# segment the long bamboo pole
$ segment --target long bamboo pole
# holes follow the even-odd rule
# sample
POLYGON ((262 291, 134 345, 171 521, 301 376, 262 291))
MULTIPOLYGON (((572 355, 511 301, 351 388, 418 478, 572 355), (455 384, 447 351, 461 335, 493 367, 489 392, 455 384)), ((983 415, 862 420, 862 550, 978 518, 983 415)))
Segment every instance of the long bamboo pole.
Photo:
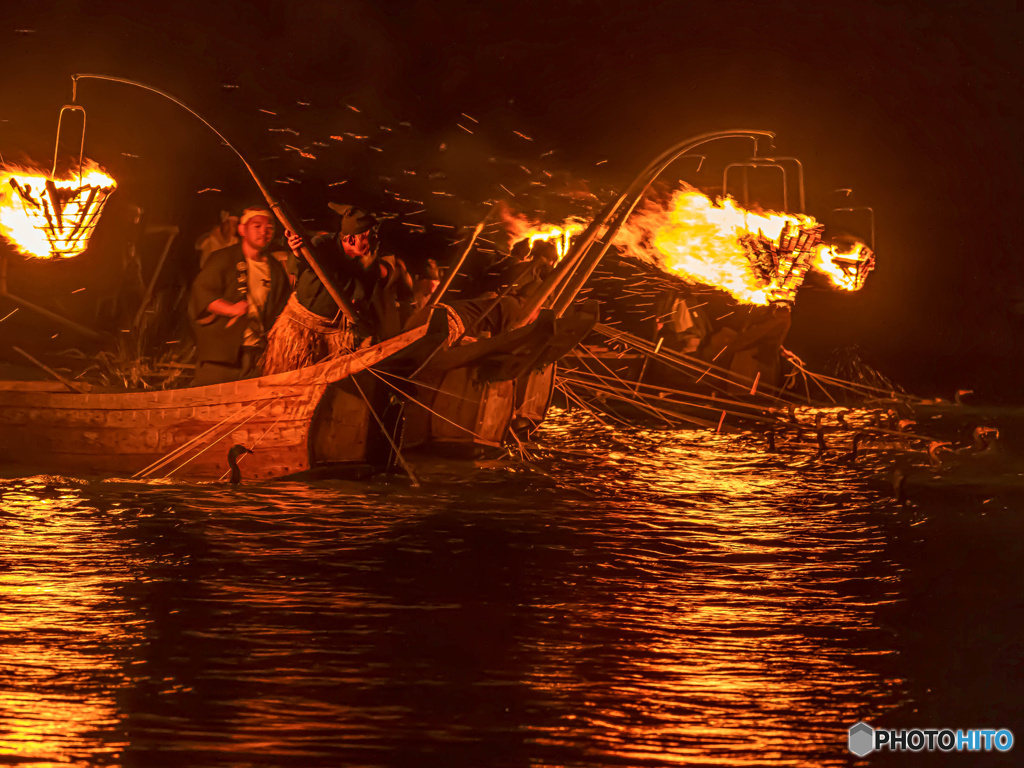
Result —
POLYGON ((501 203, 493 205, 486 216, 476 226, 467 244, 456 263, 449 271, 445 279, 432 294, 426 303, 426 307, 434 307, 443 297, 471 251, 477 239, 488 222, 501 207, 501 203))
POLYGON ((281 203, 272 193, 243 155, 212 125, 200 115, 177 98, 159 89, 137 81, 105 75, 76 73, 72 75, 73 87, 72 101, 76 101, 78 80, 85 79, 103 80, 137 87, 159 95, 176 104, 191 114, 213 131, 228 148, 238 157, 249 172, 267 203, 285 229, 300 236, 302 240, 300 254, 310 266, 349 323, 355 323, 356 315, 350 303, 340 292, 324 271, 310 248, 308 234, 299 221, 286 212, 281 203))
POLYGON ((610 248, 616 234, 646 193, 650 186, 676 159, 704 144, 717 140, 732 138, 750 138, 756 141, 759 137, 774 139, 774 133, 761 130, 727 130, 702 134, 689 138, 659 155, 638 175, 622 195, 604 210, 573 247, 572 260, 566 267, 565 276, 540 290, 525 306, 519 322, 520 326, 541 306, 550 299, 557 286, 558 292, 554 299, 553 307, 558 317, 562 316, 610 248), (594 245, 601 231, 604 227, 602 246, 595 252, 594 245))
POLYGON ((574 274, 571 280, 559 296, 554 306, 556 316, 561 316, 572 303, 583 286, 611 247, 615 237, 621 227, 630 216, 655 180, 679 157, 707 143, 718 140, 732 138, 750 138, 756 140, 758 136, 774 139, 774 133, 760 130, 727 130, 703 134, 689 138, 659 155, 633 182, 621 197, 616 207, 615 218, 605 231, 601 247, 592 257, 588 251, 587 257, 574 274))

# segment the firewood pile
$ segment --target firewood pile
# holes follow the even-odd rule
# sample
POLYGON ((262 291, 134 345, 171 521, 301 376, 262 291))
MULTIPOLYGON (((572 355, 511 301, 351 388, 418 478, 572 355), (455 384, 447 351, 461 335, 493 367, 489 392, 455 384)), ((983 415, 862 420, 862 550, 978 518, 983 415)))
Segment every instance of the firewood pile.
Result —
POLYGON ((740 239, 747 250, 752 269, 764 286, 769 299, 774 303, 792 303, 812 263, 816 247, 820 241, 824 225, 816 225, 812 227, 795 227, 786 222, 778 240, 772 240, 759 231, 757 235, 747 234, 740 239))
POLYGON ((32 179, 37 182, 35 190, 30 182, 10 175, 8 182, 17 194, 25 218, 33 228, 42 233, 49 245, 49 254, 36 253, 37 256, 48 255, 56 257, 76 256, 84 250, 98 221, 107 197, 113 190, 113 186, 86 185, 74 187, 58 185, 51 179, 32 179))

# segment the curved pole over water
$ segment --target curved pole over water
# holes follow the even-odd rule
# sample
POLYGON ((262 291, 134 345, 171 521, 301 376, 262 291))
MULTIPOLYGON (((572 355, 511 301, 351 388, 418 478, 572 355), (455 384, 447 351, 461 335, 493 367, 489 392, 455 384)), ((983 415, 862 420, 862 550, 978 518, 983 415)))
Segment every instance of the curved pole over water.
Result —
POLYGON ((137 81, 112 76, 93 74, 72 74, 73 88, 72 102, 76 101, 78 80, 83 79, 103 80, 137 87, 163 97, 187 111, 207 127, 238 157, 249 172, 267 203, 285 229, 300 235, 304 241, 299 253, 310 266, 348 321, 353 324, 356 319, 352 306, 340 293, 337 288, 324 272, 310 249, 308 236, 301 224, 293 220, 283 209, 280 202, 263 182, 252 166, 239 151, 212 125, 200 115, 177 98, 159 89, 137 81))
POLYGON ((544 286, 525 308, 518 324, 522 324, 557 291, 553 308, 557 316, 561 316, 572 303, 583 286, 610 248, 616 234, 646 193, 652 183, 679 157, 709 142, 729 138, 748 138, 756 140, 761 137, 774 139, 774 133, 761 130, 724 130, 693 136, 666 150, 649 163, 620 196, 594 220, 586 232, 579 238, 565 258, 566 267, 553 275, 550 284, 544 286), (602 227, 606 227, 601 248, 591 253, 602 227))

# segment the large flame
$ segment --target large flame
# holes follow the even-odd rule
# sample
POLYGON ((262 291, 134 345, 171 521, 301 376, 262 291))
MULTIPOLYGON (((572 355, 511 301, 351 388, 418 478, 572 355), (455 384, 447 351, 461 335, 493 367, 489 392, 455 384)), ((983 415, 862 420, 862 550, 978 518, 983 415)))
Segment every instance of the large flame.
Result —
MULTIPOLYGON (((782 301, 791 302, 810 268, 826 275, 836 288, 859 291, 875 263, 872 251, 860 241, 844 245, 826 245, 819 243, 823 226, 809 215, 746 210, 729 197, 716 200, 685 184, 666 202, 649 200, 627 220, 616 236, 615 245, 629 255, 688 282, 722 289, 742 303, 761 305, 782 301)), ((572 238, 586 228, 583 219, 572 218, 559 225, 544 224, 506 209, 502 213, 511 244, 528 239, 531 247, 536 240, 554 241, 560 259, 567 253, 572 238)))
POLYGON ((0 166, 0 233, 23 255, 38 258, 71 258, 85 251, 107 196, 116 188, 116 181, 94 163, 87 160, 80 177, 77 173, 59 179, 43 171, 11 165, 0 166))
POLYGON ((624 224, 615 241, 628 254, 687 281, 720 288, 742 303, 765 305, 772 301, 791 300, 804 277, 822 230, 813 218, 805 215, 745 210, 729 197, 715 202, 696 189, 686 186, 674 193, 667 204, 649 201, 624 224))

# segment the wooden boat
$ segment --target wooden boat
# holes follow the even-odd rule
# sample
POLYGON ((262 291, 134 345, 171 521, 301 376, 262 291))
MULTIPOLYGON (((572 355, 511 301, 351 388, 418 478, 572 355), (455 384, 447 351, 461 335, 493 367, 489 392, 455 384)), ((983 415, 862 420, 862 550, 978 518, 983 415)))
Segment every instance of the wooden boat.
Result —
POLYGON ((299 474, 318 466, 365 460, 373 421, 367 399, 359 395, 358 375, 374 367, 385 369, 393 361, 420 356, 445 340, 435 323, 424 325, 373 346, 296 371, 204 387, 142 392, 69 392, 64 385, 39 382, 0 382, 0 463, 52 473, 135 478, 220 479, 228 474, 227 452, 233 444, 254 448, 243 464, 245 479, 267 479, 299 474))
POLYGON ((514 423, 524 421, 534 430, 543 420, 553 397, 555 362, 572 349, 593 327, 597 320, 597 303, 589 303, 581 310, 558 320, 550 310, 543 310, 533 323, 490 339, 469 339, 436 355, 418 381, 406 411, 402 444, 408 447, 462 453, 502 445, 514 423))

